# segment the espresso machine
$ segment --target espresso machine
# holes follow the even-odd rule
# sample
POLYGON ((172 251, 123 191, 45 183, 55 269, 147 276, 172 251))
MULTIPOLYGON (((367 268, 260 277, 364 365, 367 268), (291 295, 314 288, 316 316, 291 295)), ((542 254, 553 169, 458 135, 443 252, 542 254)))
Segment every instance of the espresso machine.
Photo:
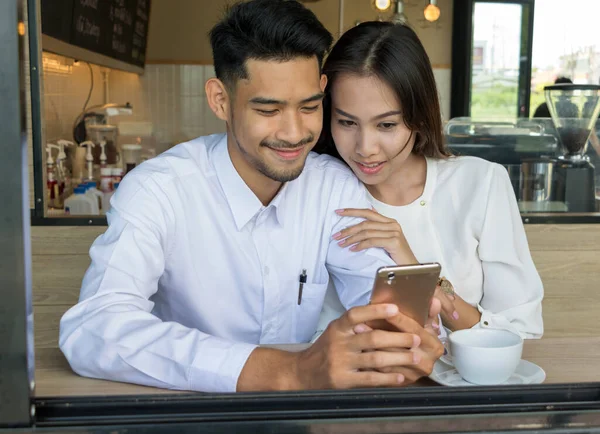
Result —
POLYGON ((557 135, 558 140, 562 153, 555 162, 552 175, 554 186, 554 200, 564 202, 567 206, 569 212, 592 212, 596 211, 595 192, 594 167, 585 154, 589 138, 598 118, 600 111, 600 85, 558 84, 544 87, 545 97, 557 135))

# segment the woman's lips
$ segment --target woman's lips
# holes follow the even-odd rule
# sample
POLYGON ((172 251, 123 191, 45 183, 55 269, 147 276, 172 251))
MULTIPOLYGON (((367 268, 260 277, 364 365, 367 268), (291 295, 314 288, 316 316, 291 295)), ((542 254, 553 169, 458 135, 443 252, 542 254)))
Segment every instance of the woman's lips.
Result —
POLYGON ((355 163, 359 170, 364 173, 370 175, 376 174, 377 173, 382 169, 385 162, 381 162, 368 164, 355 161, 355 163))

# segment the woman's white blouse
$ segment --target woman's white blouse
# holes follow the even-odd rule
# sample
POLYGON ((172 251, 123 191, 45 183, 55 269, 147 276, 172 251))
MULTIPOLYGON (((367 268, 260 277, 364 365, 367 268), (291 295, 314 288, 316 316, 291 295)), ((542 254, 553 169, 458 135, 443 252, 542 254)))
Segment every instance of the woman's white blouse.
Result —
MULTIPOLYGON (((423 194, 411 204, 404 206, 391 206, 383 203, 370 196, 370 200, 378 212, 399 222, 410 246, 419 262, 439 262, 442 266, 442 275, 452 282, 456 291, 463 299, 481 312, 481 319, 475 327, 508 329, 526 338, 540 338, 543 333, 542 306, 543 286, 532 259, 517 203, 507 171, 500 165, 476 157, 455 157, 445 160, 427 159, 427 178, 423 194)), ((319 326, 319 333, 332 320, 343 312, 334 292, 330 286, 319 326)))

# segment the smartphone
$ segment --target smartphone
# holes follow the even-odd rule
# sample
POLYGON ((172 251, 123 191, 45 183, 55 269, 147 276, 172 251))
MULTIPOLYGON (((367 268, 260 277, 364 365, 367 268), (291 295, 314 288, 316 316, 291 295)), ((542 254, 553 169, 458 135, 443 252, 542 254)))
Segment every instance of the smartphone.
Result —
MULTIPOLYGON (((441 265, 437 263, 424 263, 420 264, 380 267, 377 272, 371 297, 370 304, 388 303, 397 305, 400 312, 410 317, 422 326, 426 323, 429 313, 430 304, 434 294, 441 271, 441 265)), ((390 330, 396 329, 384 320, 369 325, 374 328, 390 330)))

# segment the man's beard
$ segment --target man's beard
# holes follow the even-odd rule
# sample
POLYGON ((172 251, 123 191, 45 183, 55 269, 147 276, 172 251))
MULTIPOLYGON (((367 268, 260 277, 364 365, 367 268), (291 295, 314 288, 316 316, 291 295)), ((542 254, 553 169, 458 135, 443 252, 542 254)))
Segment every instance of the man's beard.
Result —
MULTIPOLYGON (((262 174, 272 180, 283 183, 291 181, 299 177, 305 167, 305 159, 300 166, 290 169, 278 169, 271 167, 263 160, 249 154, 239 141, 235 133, 235 125, 232 114, 231 125, 232 134, 238 148, 250 165, 262 174)), ((270 141, 265 139, 260 142, 260 147, 266 147, 278 150, 289 149, 296 149, 301 146, 309 144, 315 140, 312 134, 295 144, 282 141, 270 141)))

